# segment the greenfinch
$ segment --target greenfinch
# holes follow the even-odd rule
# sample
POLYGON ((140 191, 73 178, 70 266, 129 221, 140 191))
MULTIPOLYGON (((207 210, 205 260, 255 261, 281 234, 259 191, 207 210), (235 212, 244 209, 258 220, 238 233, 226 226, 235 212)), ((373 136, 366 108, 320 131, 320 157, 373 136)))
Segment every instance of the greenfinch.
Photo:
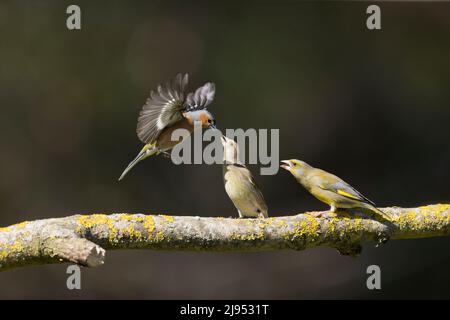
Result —
POLYGON ((281 161, 280 166, 290 172, 302 186, 310 192, 314 197, 330 206, 333 213, 338 209, 359 208, 364 208, 376 213, 384 219, 390 221, 394 218, 389 214, 378 209, 373 201, 364 196, 354 188, 340 178, 323 170, 313 167, 302 161, 295 159, 281 161))
POLYGON ((151 91, 150 95, 142 109, 139 115, 136 132, 139 138, 145 145, 138 154, 134 160, 130 162, 119 178, 119 181, 140 161, 150 156, 162 153, 168 155, 170 150, 177 144, 181 142, 183 138, 172 140, 172 133, 177 129, 187 129, 191 134, 194 130, 195 123, 199 123, 202 128, 215 128, 215 121, 214 117, 206 108, 210 105, 214 98, 215 92, 215 84, 209 82, 199 88, 194 92, 186 94, 186 89, 188 82, 188 74, 178 74, 176 77, 164 84, 158 86, 156 91, 151 91))
POLYGON ((254 179, 251 173, 244 164, 240 163, 239 158, 239 151, 238 144, 232 139, 222 136, 222 144, 224 148, 223 176, 224 178, 225 189, 229 197, 238 211, 240 218, 268 218, 268 209, 262 193, 256 184, 254 179))

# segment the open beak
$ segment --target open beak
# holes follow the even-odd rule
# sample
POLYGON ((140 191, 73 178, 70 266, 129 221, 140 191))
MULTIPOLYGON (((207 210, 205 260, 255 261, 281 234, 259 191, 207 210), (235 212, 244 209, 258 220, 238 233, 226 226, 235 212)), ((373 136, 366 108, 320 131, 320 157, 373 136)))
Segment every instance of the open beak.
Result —
POLYGON ((280 163, 280 167, 286 170, 290 171, 290 170, 292 166, 292 165, 291 161, 287 160, 282 160, 280 163))

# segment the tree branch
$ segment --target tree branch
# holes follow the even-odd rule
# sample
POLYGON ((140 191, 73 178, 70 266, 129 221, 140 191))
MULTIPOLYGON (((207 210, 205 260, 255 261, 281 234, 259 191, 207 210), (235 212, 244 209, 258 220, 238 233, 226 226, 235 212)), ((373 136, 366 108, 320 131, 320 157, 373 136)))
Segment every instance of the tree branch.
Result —
POLYGON ((300 250, 318 246, 328 246, 338 249, 342 254, 355 255, 360 254, 362 241, 371 241, 379 244, 391 239, 402 239, 441 236, 450 236, 450 204, 438 204, 414 208, 402 208, 394 207, 382 209, 398 217, 394 222, 381 222, 364 217, 358 212, 347 213, 341 212, 335 216, 326 218, 317 218, 310 213, 262 219, 213 218, 201 217, 129 214, 110 214, 75 215, 67 217, 24 222, 5 228, 0 228, 0 271, 19 266, 64 262, 71 262, 90 267, 98 266, 104 263, 105 249, 139 249, 209 251, 258 251, 288 249, 300 250))

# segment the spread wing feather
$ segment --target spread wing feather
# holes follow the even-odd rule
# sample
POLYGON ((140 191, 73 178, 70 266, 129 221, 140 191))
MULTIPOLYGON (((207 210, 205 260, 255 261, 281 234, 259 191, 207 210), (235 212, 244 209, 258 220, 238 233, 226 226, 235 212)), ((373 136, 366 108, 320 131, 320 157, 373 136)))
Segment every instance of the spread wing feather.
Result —
POLYGON ((184 109, 185 92, 188 81, 188 74, 177 74, 172 80, 168 81, 163 85, 159 85, 156 91, 151 91, 150 96, 147 100, 140 113, 138 118, 138 122, 136 131, 138 136, 141 141, 147 144, 155 141, 163 129, 173 124, 182 119, 182 115, 181 111, 184 109))
POLYGON ((209 82, 204 85, 200 87, 194 92, 188 93, 186 100, 186 111, 192 111, 196 110, 205 109, 209 105, 210 105, 214 98, 215 94, 215 87, 214 83, 209 82))

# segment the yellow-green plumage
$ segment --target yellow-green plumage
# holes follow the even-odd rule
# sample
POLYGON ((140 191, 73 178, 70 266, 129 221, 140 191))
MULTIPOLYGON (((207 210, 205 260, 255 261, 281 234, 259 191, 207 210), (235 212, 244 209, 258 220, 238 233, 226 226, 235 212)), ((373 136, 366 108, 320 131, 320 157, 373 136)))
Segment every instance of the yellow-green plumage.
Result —
POLYGON ((392 220, 392 216, 376 208, 375 203, 370 200, 357 191, 357 190, 340 178, 323 170, 315 168, 300 160, 292 159, 292 160, 283 160, 281 167, 289 171, 296 179, 304 187, 314 196, 319 200, 329 205, 332 211, 341 208, 366 208, 376 213, 385 219, 392 220))

